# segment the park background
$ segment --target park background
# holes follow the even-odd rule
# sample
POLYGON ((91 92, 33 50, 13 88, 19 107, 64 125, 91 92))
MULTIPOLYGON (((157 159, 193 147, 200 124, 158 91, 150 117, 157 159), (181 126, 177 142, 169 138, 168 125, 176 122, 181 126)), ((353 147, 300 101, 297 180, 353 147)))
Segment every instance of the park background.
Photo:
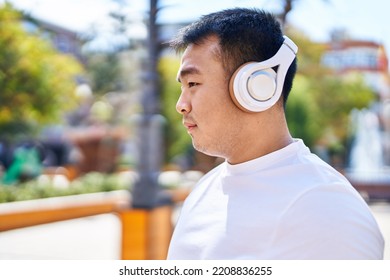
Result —
MULTIPOLYGON (((1 172, 2 184, 0 188, 0 216, 5 217, 0 239, 5 241, 0 258, 89 258, 93 255, 105 258, 161 258, 182 200, 201 175, 221 161, 198 153, 192 149, 191 141, 181 123, 181 117, 174 108, 181 89, 175 78, 179 63, 179 57, 168 48, 166 42, 182 27, 201 15, 212 11, 236 6, 264 8, 278 14, 285 31, 299 46, 299 70, 287 108, 287 116, 293 136, 304 139, 313 151, 347 176, 379 215, 379 220, 387 222, 388 218, 390 146, 390 112, 389 108, 390 84, 387 50, 389 46, 387 33, 386 3, 371 1, 245 1, 125 1, 2 1, 0 12, 0 140, 1 172), (90 218, 56 223, 63 230, 49 235, 52 224, 41 226, 26 223, 28 210, 37 216, 46 210, 56 217, 37 219, 36 224, 85 216, 90 218), (52 204, 78 209, 72 218, 55 213, 52 204), (101 239, 86 247, 86 240, 93 240, 91 233, 100 233, 101 239), (70 206, 66 199, 71 197, 72 203, 81 197, 89 201, 70 206), (87 225, 89 221, 107 219, 107 224, 87 225), (69 222, 80 225, 85 229, 72 231, 69 222), (12 226, 9 220, 16 221, 15 213, 19 214, 20 223, 12 226), (162 237, 153 237, 152 231, 166 232, 162 237), (122 251, 135 251, 134 247, 142 253, 125 255, 122 251), (56 250, 59 239, 68 245, 56 250), (88 204, 89 208, 81 213, 80 205, 88 204), (40 253, 29 252, 28 247, 38 248, 40 253), (135 229, 144 233, 134 237, 135 229), (92 198, 85 198, 85 194, 95 194, 92 198), (92 245, 95 249, 93 254, 88 253, 92 245), (57 236, 54 242, 47 236, 57 236), (104 254, 104 248, 114 253, 104 254), (114 237, 105 235, 113 231, 114 237), (117 213, 97 216, 107 212, 117 213)), ((388 225, 380 224, 389 239, 388 225)))

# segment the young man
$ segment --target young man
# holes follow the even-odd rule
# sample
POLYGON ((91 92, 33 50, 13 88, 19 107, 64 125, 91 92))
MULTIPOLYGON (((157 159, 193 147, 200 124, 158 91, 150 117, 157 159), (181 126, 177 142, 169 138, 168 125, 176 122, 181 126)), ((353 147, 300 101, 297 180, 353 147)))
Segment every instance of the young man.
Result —
POLYGON ((284 110, 295 72, 297 46, 288 38, 283 36, 277 20, 271 15, 261 10, 236 8, 207 15, 181 31, 171 44, 177 51, 184 50, 178 75, 183 90, 175 108, 183 117, 183 123, 191 137, 195 148, 203 153, 224 158, 224 162, 204 176, 185 201, 170 244, 168 259, 383 259, 384 241, 377 224, 365 202, 344 177, 309 151, 301 140, 292 138, 287 127, 284 110))

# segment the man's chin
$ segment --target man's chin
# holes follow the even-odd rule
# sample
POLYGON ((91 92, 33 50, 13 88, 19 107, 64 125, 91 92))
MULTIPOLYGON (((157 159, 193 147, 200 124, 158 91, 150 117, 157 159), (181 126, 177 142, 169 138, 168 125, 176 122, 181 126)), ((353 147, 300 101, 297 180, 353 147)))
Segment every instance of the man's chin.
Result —
POLYGON ((194 138, 192 142, 192 143, 195 150, 206 155, 214 157, 220 157, 219 153, 215 151, 204 145, 201 145, 201 144, 194 141, 194 138))

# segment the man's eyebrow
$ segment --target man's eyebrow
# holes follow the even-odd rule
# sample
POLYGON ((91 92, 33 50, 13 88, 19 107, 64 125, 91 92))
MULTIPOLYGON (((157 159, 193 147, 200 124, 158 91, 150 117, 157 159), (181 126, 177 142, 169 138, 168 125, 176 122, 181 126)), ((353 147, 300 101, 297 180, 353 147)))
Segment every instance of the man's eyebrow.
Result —
POLYGON ((181 78, 182 78, 188 75, 193 74, 200 74, 200 72, 198 68, 191 66, 187 67, 186 67, 180 70, 176 78, 179 83, 181 83, 181 78))

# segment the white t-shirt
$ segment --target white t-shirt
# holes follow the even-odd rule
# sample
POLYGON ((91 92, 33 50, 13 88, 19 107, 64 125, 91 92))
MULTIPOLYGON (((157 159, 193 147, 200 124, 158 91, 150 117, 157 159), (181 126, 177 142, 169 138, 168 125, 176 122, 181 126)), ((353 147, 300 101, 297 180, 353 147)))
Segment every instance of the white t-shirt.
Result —
POLYGON ((241 164, 231 165, 226 162, 218 166, 203 177, 185 201, 170 244, 168 259, 185 259, 189 260, 200 259, 383 259, 384 241, 377 224, 369 208, 362 198, 342 175, 309 151, 300 139, 282 149, 267 155, 241 164))

